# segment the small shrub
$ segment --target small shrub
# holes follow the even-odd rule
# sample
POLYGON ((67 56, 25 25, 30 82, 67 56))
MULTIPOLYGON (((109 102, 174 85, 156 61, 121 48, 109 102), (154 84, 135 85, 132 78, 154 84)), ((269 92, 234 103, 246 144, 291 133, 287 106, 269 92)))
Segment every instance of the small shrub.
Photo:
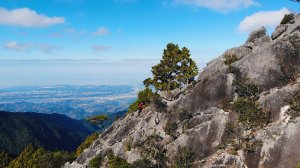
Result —
POLYGON ((127 161, 119 157, 114 155, 112 151, 110 151, 107 156, 108 160, 109 168, 132 168, 130 164, 128 163, 127 162, 127 161))
POLYGON ((102 162, 102 157, 101 156, 98 156, 94 157, 94 158, 90 160, 89 164, 90 168, 99 168, 102 162))
POLYGON ((228 66, 235 62, 239 60, 236 56, 237 55, 231 54, 227 54, 224 56, 225 60, 224 62, 226 66, 227 64, 228 66))
POLYGON ((187 121, 186 121, 182 123, 182 126, 183 132, 186 132, 186 130, 190 129, 190 123, 187 121))
POLYGON ((143 148, 144 148, 143 152, 143 156, 145 156, 149 158, 153 159, 157 162, 156 166, 158 167, 162 167, 164 166, 167 159, 166 156, 166 149, 161 145, 159 143, 162 139, 162 137, 156 134, 154 134, 150 136, 144 141, 143 148))
POLYGON ((225 148, 229 145, 227 143, 223 143, 218 145, 218 149, 227 149, 225 148))
POLYGON ((294 19, 294 14, 292 13, 288 14, 286 14, 283 19, 282 18, 281 24, 286 24, 290 22, 290 21, 294 19))
POLYGON ((182 112, 180 112, 179 117, 180 122, 181 121, 188 120, 192 118, 193 118, 193 114, 185 110, 182 110, 182 112))
POLYGON ((144 102, 146 106, 150 104, 151 103, 151 99, 154 95, 156 93, 153 93, 151 89, 147 87, 146 88, 138 93, 138 99, 129 106, 129 109, 127 113, 131 113, 137 111, 138 109, 138 105, 140 102, 144 102))
POLYGON ((281 75, 280 80, 288 82, 294 82, 296 79, 296 69, 292 62, 290 60, 286 60, 282 55, 280 58, 280 69, 282 73, 282 77, 281 75))
POLYGON ((233 155, 237 155, 238 153, 238 152, 234 150, 230 150, 229 153, 229 154, 233 155))
POLYGON ((76 155, 77 157, 87 148, 98 138, 99 134, 97 133, 93 133, 92 135, 88 136, 82 144, 78 147, 76 151, 76 155))
POLYGON ((291 117, 291 119, 295 119, 296 117, 300 117, 300 93, 297 94, 291 99, 289 103, 290 105, 290 111, 289 109, 288 113, 291 117))
POLYGON ((166 155, 167 150, 161 145, 159 145, 157 149, 157 151, 154 156, 153 159, 156 160, 157 163, 157 167, 165 167, 167 158, 166 155))
POLYGON ((239 73, 239 68, 235 67, 231 65, 228 65, 228 73, 236 74, 239 73))
POLYGON ((191 168, 193 165, 194 159, 195 161, 195 155, 191 148, 183 147, 179 146, 178 149, 177 153, 174 159, 175 163, 175 167, 178 168, 191 168))
POLYGON ((135 168, 156 168, 156 166, 148 159, 145 158, 138 160, 132 163, 132 167, 135 168))
POLYGON ((128 137, 124 143, 124 147, 126 151, 130 151, 132 147, 132 139, 130 136, 129 139, 128 137))
POLYGON ((257 100, 259 97, 259 89, 257 85, 253 83, 246 79, 247 80, 240 80, 234 81, 235 90, 239 97, 240 97, 253 100, 257 100))
POLYGON ((234 143, 233 142, 232 147, 229 148, 229 153, 232 155, 237 155, 239 150, 241 149, 241 145, 238 143, 234 143))
POLYGON ((241 98, 240 98, 234 102, 233 108, 236 113, 237 111, 238 117, 238 121, 243 124, 246 128, 250 129, 253 127, 260 126, 267 123, 268 119, 267 118, 266 113, 263 112, 262 108, 261 108, 253 101, 247 99, 241 98))
POLYGON ((259 141, 250 142, 246 142, 246 144, 244 148, 244 151, 248 153, 254 153, 258 151, 258 149, 260 149, 262 147, 263 143, 261 140, 257 140, 259 141))
POLYGON ((177 123, 169 121, 166 123, 166 124, 164 129, 165 133, 173 137, 173 138, 177 138, 178 134, 177 130, 178 126, 177 123))
POLYGON ((229 123, 226 123, 224 132, 228 135, 230 136, 231 135, 235 133, 235 128, 236 130, 235 125, 235 124, 231 122, 227 122, 229 123))
POLYGON ((157 93, 153 93, 153 91, 148 87, 147 86, 144 90, 139 92, 138 95, 138 99, 129 106, 129 110, 128 110, 127 114, 134 112, 138 110, 138 104, 141 102, 145 102, 145 106, 149 106, 150 104, 154 104, 155 107, 159 110, 160 110, 165 107, 166 107, 166 105, 162 100, 162 99, 157 93))

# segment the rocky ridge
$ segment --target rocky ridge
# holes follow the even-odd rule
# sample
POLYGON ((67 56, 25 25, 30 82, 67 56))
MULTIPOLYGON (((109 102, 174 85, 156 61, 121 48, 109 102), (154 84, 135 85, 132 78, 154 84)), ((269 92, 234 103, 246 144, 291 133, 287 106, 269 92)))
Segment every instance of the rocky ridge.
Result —
MULTIPOLYGON (((154 163, 160 162, 145 151, 152 151, 156 154, 162 152, 165 157, 165 167, 174 167, 174 161, 181 147, 185 147, 193 152, 194 159, 191 164, 195 167, 237 167, 292 168, 300 162, 300 118, 292 112, 291 101, 300 91, 300 15, 296 15, 288 23, 279 25, 271 36, 267 35, 265 27, 252 32, 244 45, 228 50, 219 57, 209 62, 200 74, 196 86, 185 88, 175 101, 168 98, 166 109, 159 109, 154 106, 150 106, 143 110, 139 117, 136 113, 134 116, 128 115, 123 119, 117 121, 99 136, 100 137, 72 163, 66 163, 65 167, 88 167, 91 159, 96 156, 105 156, 106 152, 110 150, 116 155, 130 163, 140 159, 146 157, 154 163), (238 114, 230 107, 242 96, 239 92, 240 87, 250 92, 250 97, 262 110, 267 119, 262 123, 251 128, 244 127, 237 122, 238 114), (226 59, 232 59, 231 63, 226 63, 226 59), (238 134, 234 129, 239 128, 238 134), (241 87, 237 81, 241 81, 241 87), (230 128, 231 122, 234 127, 230 128), (252 90, 257 87, 257 91, 252 90)), ((105 158, 100 167, 107 167, 107 162, 105 158)))

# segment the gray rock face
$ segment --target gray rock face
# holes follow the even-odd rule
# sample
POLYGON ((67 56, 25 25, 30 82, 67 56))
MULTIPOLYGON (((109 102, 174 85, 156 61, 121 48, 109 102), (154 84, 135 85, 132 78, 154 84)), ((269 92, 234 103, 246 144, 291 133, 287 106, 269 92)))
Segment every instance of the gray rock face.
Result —
MULTIPOLYGON (((162 111, 150 106, 143 110, 140 116, 127 116, 123 119, 117 121, 100 135, 98 139, 72 163, 67 163, 64 167, 87 167, 91 159, 97 155, 104 155, 108 150, 112 150, 115 154, 131 163, 146 156, 145 149, 149 150, 149 144, 154 143, 161 149, 166 149, 167 166, 172 167, 176 155, 180 146, 190 148, 195 155, 194 167, 248 167, 254 168, 258 167, 271 168, 293 168, 300 160, 300 117, 292 120, 288 112, 290 108, 289 101, 294 95, 300 92, 300 16, 296 15, 293 24, 279 25, 271 37, 266 35, 265 27, 250 34, 245 45, 227 50, 224 54, 208 63, 199 76, 197 85, 187 92, 178 93, 174 91, 177 96, 163 95, 173 100, 168 100, 168 108, 162 111), (236 149, 233 144, 239 139, 232 139, 230 142, 226 141, 227 122, 236 119, 236 114, 221 106, 225 102, 235 101, 237 97, 236 88, 233 82, 238 80, 248 80, 259 86, 259 98, 257 102, 264 110, 270 112, 271 121, 265 126, 249 130, 242 130, 242 136, 247 137, 247 143, 259 142, 257 146, 246 146, 248 150, 236 149), (227 54, 234 55, 239 59, 229 66, 224 64, 227 54), (173 130, 175 137, 168 135, 166 128, 170 122, 175 123, 177 127, 173 130), (189 118, 182 118, 182 111, 188 112, 189 118), (219 148, 224 142, 228 143, 228 147, 219 148)), ((104 160, 102 167, 108 167, 104 160)), ((154 158, 152 162, 157 162, 154 158)))
POLYGON ((250 33, 250 34, 246 42, 247 43, 253 42, 254 43, 256 39, 262 38, 263 37, 267 35, 266 31, 267 32, 265 27, 261 27, 261 28, 250 33))
POLYGON ((181 89, 176 89, 171 91, 167 91, 161 92, 159 93, 162 98, 166 100, 171 101, 176 99, 179 98, 179 97, 182 93, 181 89))
POLYGON ((279 25, 274 32, 273 31, 271 38, 272 36, 272 40, 274 40, 281 36, 287 29, 288 27, 288 25, 279 25))

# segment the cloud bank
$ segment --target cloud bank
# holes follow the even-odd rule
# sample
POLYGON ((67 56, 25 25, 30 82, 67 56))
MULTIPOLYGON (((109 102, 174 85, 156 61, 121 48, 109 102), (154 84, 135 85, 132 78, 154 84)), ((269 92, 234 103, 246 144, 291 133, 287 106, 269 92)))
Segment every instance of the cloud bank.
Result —
POLYGON ((275 11, 263 11, 255 13, 252 15, 246 17, 241 21, 239 25, 238 30, 241 33, 248 33, 259 28, 263 26, 268 27, 274 27, 280 24, 281 21, 286 14, 291 13, 287 8, 282 8, 281 10, 275 11))
POLYGON ((30 49, 33 47, 29 44, 21 43, 19 43, 15 41, 11 41, 6 43, 2 46, 6 49, 16 51, 25 51, 30 49))
POLYGON ((21 8, 10 10, 4 8, 0 8, 0 25, 6 25, 24 27, 45 27, 53 25, 60 24, 64 23, 65 21, 64 17, 48 17, 44 15, 38 13, 30 9, 26 8, 21 8))
POLYGON ((11 42, 4 43, 3 46, 5 49, 13 51, 22 52, 27 51, 33 49, 37 49, 46 54, 49 54, 61 49, 62 49, 62 47, 54 45, 48 44, 37 44, 25 43, 21 43, 14 41, 9 41, 11 42))

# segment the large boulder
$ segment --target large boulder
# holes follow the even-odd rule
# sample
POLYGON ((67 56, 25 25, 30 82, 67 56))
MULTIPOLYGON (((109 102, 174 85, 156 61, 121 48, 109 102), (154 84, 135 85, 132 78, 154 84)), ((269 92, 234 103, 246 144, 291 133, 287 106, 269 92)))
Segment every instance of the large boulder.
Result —
POLYGON ((252 43, 250 42, 254 43, 256 39, 257 39, 267 36, 267 32, 265 27, 263 27, 259 28, 259 29, 252 32, 250 34, 246 42, 247 43, 252 43))

